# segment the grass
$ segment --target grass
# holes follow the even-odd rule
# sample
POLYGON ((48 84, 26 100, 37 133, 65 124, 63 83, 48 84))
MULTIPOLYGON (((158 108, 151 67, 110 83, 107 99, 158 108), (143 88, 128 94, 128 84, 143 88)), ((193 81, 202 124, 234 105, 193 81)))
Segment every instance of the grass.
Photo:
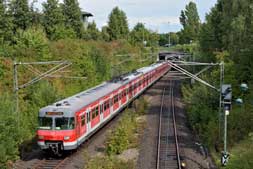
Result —
POLYGON ((230 155, 230 157, 228 163, 226 167, 222 167, 221 165, 220 158, 221 154, 216 153, 212 153, 212 157, 213 156, 218 167, 218 168, 223 169, 221 168, 230 169, 252 169, 253 167, 253 160, 252 162, 253 154, 253 138, 251 135, 250 137, 233 146, 233 147, 228 150, 230 155))

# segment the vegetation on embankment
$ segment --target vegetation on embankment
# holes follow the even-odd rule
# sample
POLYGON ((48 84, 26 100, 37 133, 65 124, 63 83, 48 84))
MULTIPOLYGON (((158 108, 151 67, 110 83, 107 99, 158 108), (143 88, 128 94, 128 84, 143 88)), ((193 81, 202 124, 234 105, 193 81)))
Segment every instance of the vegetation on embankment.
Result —
POLYGON ((105 169, 118 168, 135 169, 135 162, 133 159, 127 160, 118 157, 121 153, 129 149, 138 148, 141 134, 145 125, 145 120, 139 118, 144 115, 146 110, 147 110, 148 104, 144 97, 142 97, 133 102, 133 108, 129 108, 124 111, 122 116, 115 129, 113 129, 107 137, 107 140, 105 144, 105 154, 101 155, 88 159, 88 163, 87 164, 86 169, 105 169))
MULTIPOLYGON (((192 54, 191 60, 202 62, 225 62, 225 71, 224 84, 231 84, 233 92, 232 109, 228 117, 228 152, 231 153, 227 168, 232 169, 236 169, 240 168, 247 169, 251 169, 253 166, 251 162, 253 150, 252 147, 253 143, 250 136, 253 130, 253 104, 252 100, 253 96, 253 89, 251 85, 253 81, 252 70, 253 62, 252 58, 253 52, 253 14, 252 1, 248 0, 242 1, 231 1, 219 0, 206 16, 206 20, 201 26, 197 34, 197 37, 187 33, 187 30, 195 28, 184 26, 183 30, 186 36, 193 40, 194 46, 190 42, 180 48, 192 54), (240 83, 248 83, 249 89, 245 92, 240 89, 240 83), (243 99, 243 105, 237 105, 235 101, 238 97, 243 99)), ((223 116, 219 117, 219 93, 211 89, 196 82, 194 85, 186 85, 182 88, 184 99, 187 104, 189 122, 206 146, 210 148, 218 164, 220 163, 220 154, 223 149, 223 116)), ((219 68, 214 67, 200 77, 218 87, 220 76, 219 68)), ((185 13, 182 12, 181 17, 182 21, 186 21, 190 18, 185 17, 185 13)), ((194 73, 200 71, 202 67, 196 67, 194 73)), ((186 22, 181 22, 183 26, 186 22)), ((188 6, 185 10, 189 10, 188 6)))
MULTIPOLYGON (((0 61, 0 102, 1 106, 0 113, 0 120, 1 130, 0 139, 1 137, 0 162, 0 168, 4 166, 7 161, 19 158, 19 154, 25 150, 26 145, 20 147, 21 143, 31 139, 35 136, 37 125, 37 120, 38 110, 42 107, 61 99, 94 86, 104 81, 109 80, 112 76, 121 74, 141 67, 150 64, 151 60, 142 61, 148 57, 143 54, 150 51, 137 46, 131 46, 128 42, 123 40, 110 42, 96 41, 89 41, 69 39, 56 41, 48 41, 42 34, 38 33, 39 30, 32 28, 22 33, 18 39, 18 43, 14 46, 10 46, 4 49, 0 61), (71 71, 64 74, 68 76, 86 77, 86 79, 77 79, 49 78, 19 91, 19 117, 15 112, 15 100, 13 94, 13 56, 17 56, 15 61, 27 62, 34 61, 67 60, 72 62, 72 66, 67 69, 71 71), (126 59, 130 59, 122 64, 116 65, 126 59), (20 127, 16 126, 18 121, 20 121, 20 127), (126 55, 124 54, 135 53, 135 55, 126 55), (7 52, 10 56, 6 55, 7 52)), ((23 84, 27 82, 36 75, 26 66, 19 66, 18 70, 19 76, 19 84, 23 84)), ((47 70, 52 66, 37 66, 35 68, 43 72, 47 70)))
MULTIPOLYGON (((187 81, 182 88, 183 97, 187 107, 187 114, 189 122, 192 128, 198 135, 202 141, 211 151, 218 165, 220 166, 220 159, 221 151, 223 151, 223 130, 224 132, 223 116, 219 117, 219 93, 212 89, 197 82, 189 85, 190 81, 187 81)), ((227 168, 232 169, 237 169, 236 164, 239 160, 244 159, 243 161, 251 160, 250 154, 252 154, 253 150, 249 148, 244 150, 245 145, 252 147, 253 146, 253 142, 248 139, 253 130, 252 123, 253 125, 253 110, 252 101, 253 91, 251 88, 246 92, 240 91, 240 83, 236 77, 236 72, 234 69, 234 64, 231 60, 225 63, 225 84, 232 84, 233 88, 233 92, 232 109, 228 118, 228 150, 231 154, 229 164, 227 168), (242 105, 238 105, 234 102, 236 98, 243 98, 244 104, 242 105)), ((213 70, 202 75, 201 78, 215 86, 219 87, 219 67, 214 67, 213 70)), ((246 169, 251 169, 253 166, 248 163, 241 163, 241 168, 246 169)), ((199 50, 194 54, 199 59, 204 56, 199 55, 199 50)), ((199 69, 197 66, 195 69, 196 73, 199 69)), ((218 59, 221 55, 220 53, 217 57, 217 63, 218 59)), ((248 87, 251 87, 250 83, 248 87)))

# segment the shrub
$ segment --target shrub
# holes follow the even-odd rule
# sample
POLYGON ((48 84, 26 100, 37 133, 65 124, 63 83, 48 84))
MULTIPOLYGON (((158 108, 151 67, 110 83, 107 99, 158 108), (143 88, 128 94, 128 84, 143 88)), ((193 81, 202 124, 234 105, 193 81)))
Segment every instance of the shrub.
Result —
POLYGON ((6 93, 0 95, 0 106, 1 107, 0 112, 0 168, 4 168, 8 160, 18 159, 18 145, 20 136, 19 135, 17 125, 17 118, 16 120, 17 115, 14 112, 13 102, 11 96, 6 93))
POLYGON ((22 30, 18 30, 14 39, 15 41, 15 50, 16 48, 15 56, 19 58, 22 57, 31 58, 33 57, 41 60, 42 59, 48 59, 50 55, 49 54, 48 39, 47 41, 46 35, 43 29, 39 27, 33 27, 24 31, 22 30))

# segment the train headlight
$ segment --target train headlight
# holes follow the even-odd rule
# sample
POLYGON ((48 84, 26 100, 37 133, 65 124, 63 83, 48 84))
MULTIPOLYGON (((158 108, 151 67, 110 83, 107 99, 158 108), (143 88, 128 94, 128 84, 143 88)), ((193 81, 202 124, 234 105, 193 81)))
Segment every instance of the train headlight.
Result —
POLYGON ((43 140, 44 138, 44 136, 40 135, 38 137, 39 140, 43 140))
POLYGON ((70 136, 64 136, 64 140, 69 140, 70 138, 70 136))

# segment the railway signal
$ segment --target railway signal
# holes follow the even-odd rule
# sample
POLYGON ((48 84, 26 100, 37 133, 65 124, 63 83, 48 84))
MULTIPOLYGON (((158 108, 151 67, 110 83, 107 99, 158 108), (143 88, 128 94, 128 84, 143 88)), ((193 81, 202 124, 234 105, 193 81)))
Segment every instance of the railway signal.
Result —
POLYGON ((227 165, 229 159, 229 155, 227 151, 227 116, 228 116, 231 109, 232 92, 232 88, 231 84, 223 84, 221 87, 221 92, 222 100, 224 111, 224 151, 222 153, 221 158, 221 162, 222 166, 226 166, 226 163, 227 165))
POLYGON ((225 111, 226 110, 231 110, 231 106, 232 94, 232 88, 230 84, 225 84, 223 85, 222 86, 221 92, 222 94, 222 98, 225 111))

